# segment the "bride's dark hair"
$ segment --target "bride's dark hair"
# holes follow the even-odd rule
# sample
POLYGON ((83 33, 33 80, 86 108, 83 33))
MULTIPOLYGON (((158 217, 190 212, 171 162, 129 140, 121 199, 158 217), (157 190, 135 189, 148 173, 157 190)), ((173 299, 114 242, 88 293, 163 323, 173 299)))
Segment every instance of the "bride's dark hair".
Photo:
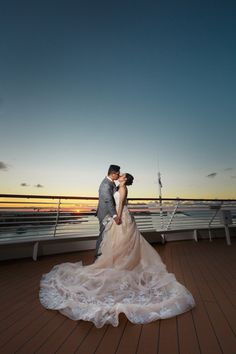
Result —
POLYGON ((125 173, 127 179, 125 184, 128 186, 133 184, 134 177, 130 174, 129 173, 125 173))

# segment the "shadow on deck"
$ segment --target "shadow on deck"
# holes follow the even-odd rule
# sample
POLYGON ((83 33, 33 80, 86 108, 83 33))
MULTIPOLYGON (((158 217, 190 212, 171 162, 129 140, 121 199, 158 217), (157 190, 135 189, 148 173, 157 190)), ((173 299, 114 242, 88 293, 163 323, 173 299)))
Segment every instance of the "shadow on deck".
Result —
POLYGON ((236 354, 236 244, 234 240, 232 246, 227 246, 224 240, 214 240, 213 242, 203 241, 196 243, 192 241, 184 241, 169 243, 165 245, 154 245, 167 266, 169 272, 175 273, 177 279, 191 291, 196 301, 196 308, 189 312, 167 320, 161 320, 145 325, 132 325, 124 316, 120 316, 120 325, 116 328, 107 325, 98 330, 92 323, 81 321, 75 322, 54 311, 45 310, 38 301, 39 284, 42 274, 48 272, 56 263, 81 261, 85 264, 90 264, 93 260, 94 252, 88 251, 42 257, 36 262, 29 259, 0 262, 0 320, 0 352, 5 354, 10 353, 63 353, 130 354, 196 354, 200 353, 209 354, 236 354))

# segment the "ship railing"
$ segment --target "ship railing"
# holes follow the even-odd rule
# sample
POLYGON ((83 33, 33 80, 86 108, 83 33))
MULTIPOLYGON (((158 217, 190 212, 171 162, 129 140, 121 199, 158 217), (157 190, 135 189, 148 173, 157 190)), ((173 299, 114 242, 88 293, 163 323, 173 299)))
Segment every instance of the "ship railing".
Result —
MULTIPOLYGON (((98 221, 95 215, 98 201, 98 197, 73 196, 22 195, 11 194, 0 194, 0 244, 4 244, 33 241, 38 242, 45 240, 62 239, 96 239, 99 232, 99 226, 98 221)), ((236 224, 236 200, 232 199, 217 200, 213 199, 156 198, 128 198, 128 207, 135 219, 138 227, 141 232, 158 232, 162 237, 164 243, 167 232, 192 230, 194 239, 197 241, 198 230, 205 229, 209 230, 209 240, 212 240, 211 230, 219 228, 225 228, 226 240, 227 244, 230 244, 230 239, 229 226, 233 228, 236 224), (228 221, 224 218, 228 215, 228 221)), ((35 253, 37 253, 37 244, 35 244, 35 253)))

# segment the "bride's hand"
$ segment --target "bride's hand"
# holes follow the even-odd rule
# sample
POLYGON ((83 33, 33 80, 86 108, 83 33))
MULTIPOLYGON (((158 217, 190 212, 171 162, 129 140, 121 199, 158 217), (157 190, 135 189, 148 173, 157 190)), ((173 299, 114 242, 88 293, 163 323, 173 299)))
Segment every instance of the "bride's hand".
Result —
POLYGON ((118 216, 114 218, 114 222, 115 221, 117 225, 120 225, 122 222, 120 217, 118 216))

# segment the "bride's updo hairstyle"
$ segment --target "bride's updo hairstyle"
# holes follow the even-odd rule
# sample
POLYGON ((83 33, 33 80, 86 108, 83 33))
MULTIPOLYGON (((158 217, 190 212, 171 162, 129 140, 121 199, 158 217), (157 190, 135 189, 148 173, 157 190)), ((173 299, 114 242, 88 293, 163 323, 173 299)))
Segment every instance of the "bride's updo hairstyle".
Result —
POLYGON ((133 183, 134 178, 131 174, 127 173, 125 173, 126 179, 127 179, 125 185, 126 183, 126 186, 132 185, 133 183))

